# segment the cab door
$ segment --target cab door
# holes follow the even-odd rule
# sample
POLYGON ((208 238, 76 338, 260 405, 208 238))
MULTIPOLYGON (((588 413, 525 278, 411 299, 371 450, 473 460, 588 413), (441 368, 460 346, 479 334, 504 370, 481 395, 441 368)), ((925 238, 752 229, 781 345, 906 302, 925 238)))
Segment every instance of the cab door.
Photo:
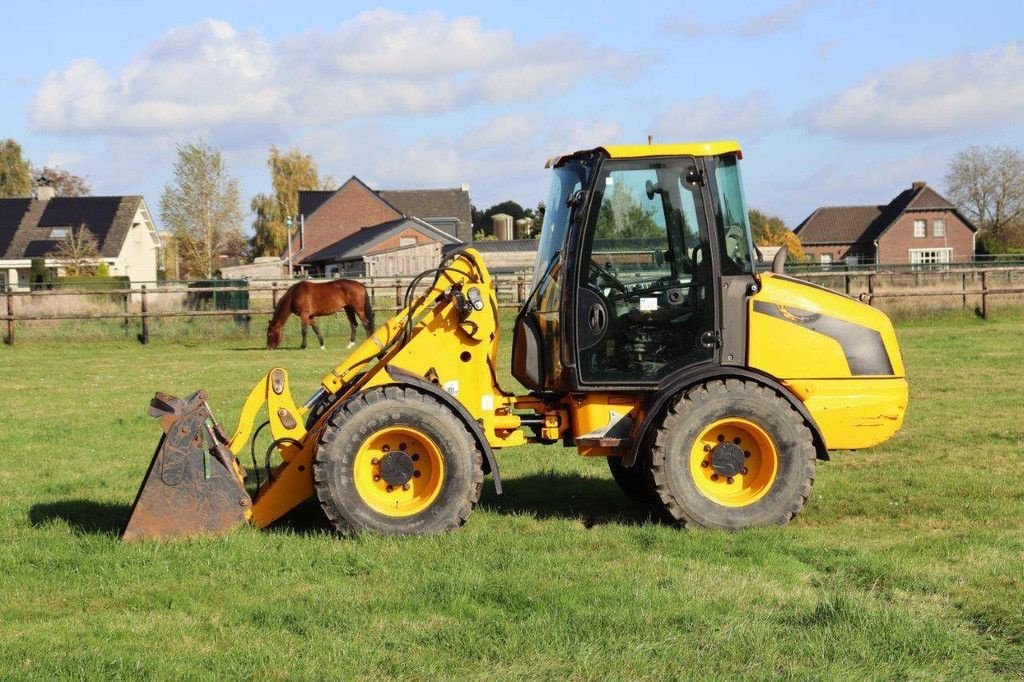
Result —
POLYGON ((588 214, 575 267, 574 309, 572 346, 578 387, 650 386, 683 369, 718 360, 715 270, 712 265, 702 171, 696 158, 678 157, 669 159, 606 160, 593 180, 588 214))

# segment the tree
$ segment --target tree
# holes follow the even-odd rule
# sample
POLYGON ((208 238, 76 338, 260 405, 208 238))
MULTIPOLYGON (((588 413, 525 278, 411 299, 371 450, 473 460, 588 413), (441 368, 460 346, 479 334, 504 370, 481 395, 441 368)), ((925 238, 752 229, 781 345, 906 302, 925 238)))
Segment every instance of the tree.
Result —
POLYGON ((783 220, 776 216, 770 216, 756 209, 752 209, 748 212, 754 243, 759 246, 787 246, 787 260, 794 261, 802 261, 806 258, 799 239, 797 235, 787 228, 783 220))
POLYGON ((664 237, 666 230, 654 221, 655 210, 652 206, 645 209, 635 197, 626 183, 616 183, 611 193, 605 195, 598 212, 595 237, 615 239, 638 239, 664 237))
POLYGON ((161 220, 173 233, 180 256, 182 276, 212 278, 218 270, 218 261, 221 256, 242 256, 246 247, 241 228, 242 215, 238 181, 230 175, 220 151, 200 140, 177 146, 178 157, 173 167, 173 181, 165 186, 160 201, 161 220))
POLYGON ((22 157, 22 150, 20 145, 12 139, 6 139, 0 142, 0 198, 8 198, 29 197, 33 186, 30 166, 27 160, 22 157))
POLYGON ((70 229, 58 244, 54 256, 63 266, 67 276, 78 276, 95 274, 99 255, 99 245, 97 239, 84 223, 78 227, 70 229))
POLYGON ((32 168, 31 175, 36 181, 36 186, 52 186, 55 190, 56 196, 65 197, 79 197, 91 195, 92 190, 86 179, 70 172, 59 168, 45 166, 41 169, 32 168))
POLYGON ((486 234, 493 234, 493 227, 491 218, 495 215, 502 214, 510 215, 513 221, 526 217, 526 210, 519 204, 512 200, 508 200, 495 204, 482 212, 476 211, 474 207, 472 210, 474 232, 482 231, 486 234))
POLYGON ((271 146, 267 162, 271 175, 273 193, 269 195, 261 193, 252 198, 250 207, 255 216, 253 222, 254 236, 250 243, 250 254, 254 257, 270 255, 279 255, 287 249, 287 219, 298 220, 298 194, 300 190, 325 189, 335 189, 336 183, 332 176, 320 177, 318 167, 312 156, 296 148, 283 152, 275 146, 271 146))
POLYGON ((948 197, 979 229, 979 239, 990 251, 1024 247, 1024 150, 1007 146, 972 146, 955 153, 945 176, 948 197))

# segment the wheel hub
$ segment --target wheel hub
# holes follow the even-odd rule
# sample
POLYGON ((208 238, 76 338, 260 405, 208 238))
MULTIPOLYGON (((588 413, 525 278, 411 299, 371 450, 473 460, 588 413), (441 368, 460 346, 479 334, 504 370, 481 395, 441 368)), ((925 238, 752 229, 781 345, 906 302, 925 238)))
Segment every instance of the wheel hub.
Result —
POLYGON ((711 454, 711 464, 715 472, 721 476, 729 477, 733 477, 740 473, 743 469, 745 460, 744 451, 737 445, 733 443, 728 442, 721 443, 715 447, 711 454))
POLYGON ((379 465, 380 475, 387 484, 397 487, 405 485, 413 478, 415 469, 412 457, 402 450, 395 450, 386 453, 381 459, 379 465))

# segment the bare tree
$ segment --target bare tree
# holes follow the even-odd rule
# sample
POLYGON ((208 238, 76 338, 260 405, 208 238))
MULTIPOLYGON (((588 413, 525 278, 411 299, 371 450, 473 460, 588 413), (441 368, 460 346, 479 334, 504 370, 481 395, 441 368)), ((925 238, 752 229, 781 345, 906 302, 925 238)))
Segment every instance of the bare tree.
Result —
POLYGON ((946 173, 947 194, 960 210, 972 220, 981 232, 981 236, 990 247, 1004 248, 1024 245, 1024 151, 1018 148, 1003 146, 973 146, 956 152, 946 173))
POLYGON ((221 153, 202 140, 178 146, 178 158, 173 167, 174 180, 165 186, 160 202, 161 219, 174 235, 181 262, 182 274, 187 277, 212 277, 217 272, 220 256, 238 257, 244 254, 246 243, 241 229, 242 216, 238 180, 230 175, 221 153))
POLYGON ((87 180, 83 177, 57 167, 46 166, 40 169, 32 168, 32 176, 37 186, 52 186, 55 190, 56 196, 65 197, 81 197, 91 195, 92 189, 87 180))
POLYGON ((57 245, 54 256, 63 266, 67 275, 72 276, 90 275, 95 273, 99 257, 99 246, 97 238, 83 222, 79 227, 70 229, 57 245))

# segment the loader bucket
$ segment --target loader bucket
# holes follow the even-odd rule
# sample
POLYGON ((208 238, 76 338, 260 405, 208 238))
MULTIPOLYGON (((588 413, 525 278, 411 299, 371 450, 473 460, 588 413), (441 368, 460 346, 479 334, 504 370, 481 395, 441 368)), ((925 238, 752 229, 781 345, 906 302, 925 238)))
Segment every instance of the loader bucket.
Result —
POLYGON ((150 415, 159 418, 164 432, 135 501, 122 535, 124 541, 148 538, 160 538, 223 534, 232 527, 245 521, 245 514, 251 505, 251 500, 236 469, 234 456, 226 446, 226 439, 207 405, 205 392, 201 391, 183 400, 159 392, 151 403, 150 415))

